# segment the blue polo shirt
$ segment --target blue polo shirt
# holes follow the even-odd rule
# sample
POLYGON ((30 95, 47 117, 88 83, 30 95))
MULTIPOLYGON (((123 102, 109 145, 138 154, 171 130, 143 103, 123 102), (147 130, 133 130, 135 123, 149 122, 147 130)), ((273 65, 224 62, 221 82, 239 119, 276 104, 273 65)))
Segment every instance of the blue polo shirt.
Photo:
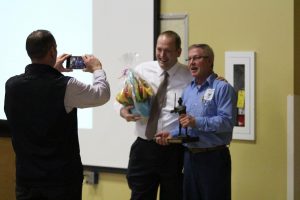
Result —
MULTIPOLYGON (((185 105, 187 114, 196 118, 196 127, 192 128, 188 126, 188 135, 199 137, 199 141, 185 144, 188 147, 197 147, 204 148, 213 147, 221 145, 228 145, 232 139, 232 134, 236 116, 236 101, 237 99, 235 90, 230 84, 224 81, 216 80, 217 75, 212 73, 202 85, 197 85, 194 79, 184 91, 182 97, 183 101, 183 105, 185 105)), ((178 129, 171 132, 173 136, 178 135, 178 129)), ((186 133, 183 129, 181 133, 186 133)))

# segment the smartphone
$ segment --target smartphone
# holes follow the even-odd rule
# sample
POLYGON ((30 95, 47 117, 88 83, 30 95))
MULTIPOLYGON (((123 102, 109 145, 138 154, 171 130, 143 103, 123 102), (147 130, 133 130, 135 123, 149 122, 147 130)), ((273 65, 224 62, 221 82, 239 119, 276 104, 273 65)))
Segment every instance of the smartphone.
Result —
POLYGON ((67 60, 66 68, 73 69, 81 69, 85 68, 85 64, 81 56, 70 56, 67 60))

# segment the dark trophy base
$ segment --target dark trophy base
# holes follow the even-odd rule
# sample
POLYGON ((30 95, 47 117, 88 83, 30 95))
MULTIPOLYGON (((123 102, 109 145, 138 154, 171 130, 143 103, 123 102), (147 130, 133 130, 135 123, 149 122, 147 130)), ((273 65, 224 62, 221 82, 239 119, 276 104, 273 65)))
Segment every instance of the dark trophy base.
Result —
POLYGON ((199 140, 199 138, 198 137, 194 137, 183 135, 185 136, 180 136, 174 137, 170 139, 168 139, 168 143, 173 144, 179 144, 186 143, 195 142, 199 140))

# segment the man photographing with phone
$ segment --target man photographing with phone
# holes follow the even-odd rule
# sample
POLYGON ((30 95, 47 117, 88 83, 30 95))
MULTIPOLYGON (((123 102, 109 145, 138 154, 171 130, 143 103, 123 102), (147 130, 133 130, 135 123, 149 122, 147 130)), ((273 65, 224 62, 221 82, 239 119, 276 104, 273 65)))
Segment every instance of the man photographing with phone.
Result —
POLYGON ((91 55, 87 55, 82 57, 86 67, 84 71, 92 73, 94 78, 93 85, 87 85, 71 77, 65 76, 60 72, 65 72, 72 71, 72 69, 67 69, 62 65, 70 55, 66 54, 57 57, 57 47, 56 42, 52 34, 46 30, 36 30, 27 37, 26 46, 27 53, 30 58, 32 63, 26 66, 24 73, 10 78, 6 83, 5 88, 5 103, 4 108, 11 131, 13 147, 16 155, 16 200, 40 199, 57 200, 81 200, 83 172, 79 148, 77 120, 77 108, 84 108, 98 106, 105 104, 110 98, 110 87, 100 61, 95 57, 91 55))

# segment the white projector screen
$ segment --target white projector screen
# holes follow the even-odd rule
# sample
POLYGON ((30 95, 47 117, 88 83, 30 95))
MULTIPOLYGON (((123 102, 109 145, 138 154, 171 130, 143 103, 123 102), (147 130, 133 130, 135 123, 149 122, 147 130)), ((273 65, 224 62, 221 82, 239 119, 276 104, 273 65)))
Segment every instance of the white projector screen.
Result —
MULTIPOLYGON (((31 0, 13 0, 1 3, 0 21, 3 28, 1 32, 1 58, 2 62, 0 79, 1 85, 0 94, 4 100, 4 89, 5 81, 11 76, 22 73, 26 65, 30 63, 25 48, 26 36, 35 29, 46 29, 51 31, 56 39, 58 47, 58 54, 69 53, 74 55, 93 54, 100 59, 111 86, 111 100, 103 106, 91 109, 78 109, 79 139, 83 164, 89 167, 100 167, 112 169, 126 169, 128 161, 130 147, 135 138, 133 131, 134 123, 127 123, 114 108, 115 98, 121 87, 120 75, 125 67, 121 60, 123 54, 133 52, 140 54, 137 63, 153 59, 154 45, 154 7, 156 0, 141 1, 137 0, 66 0, 62 1, 56 0, 41 1, 31 0)), ((65 75, 73 76, 85 82, 90 83, 93 75, 79 71, 65 75)), ((0 113, 0 119, 6 119, 3 109, 0 113)), ((3 100, 0 100, 0 106, 4 108, 3 100)))

